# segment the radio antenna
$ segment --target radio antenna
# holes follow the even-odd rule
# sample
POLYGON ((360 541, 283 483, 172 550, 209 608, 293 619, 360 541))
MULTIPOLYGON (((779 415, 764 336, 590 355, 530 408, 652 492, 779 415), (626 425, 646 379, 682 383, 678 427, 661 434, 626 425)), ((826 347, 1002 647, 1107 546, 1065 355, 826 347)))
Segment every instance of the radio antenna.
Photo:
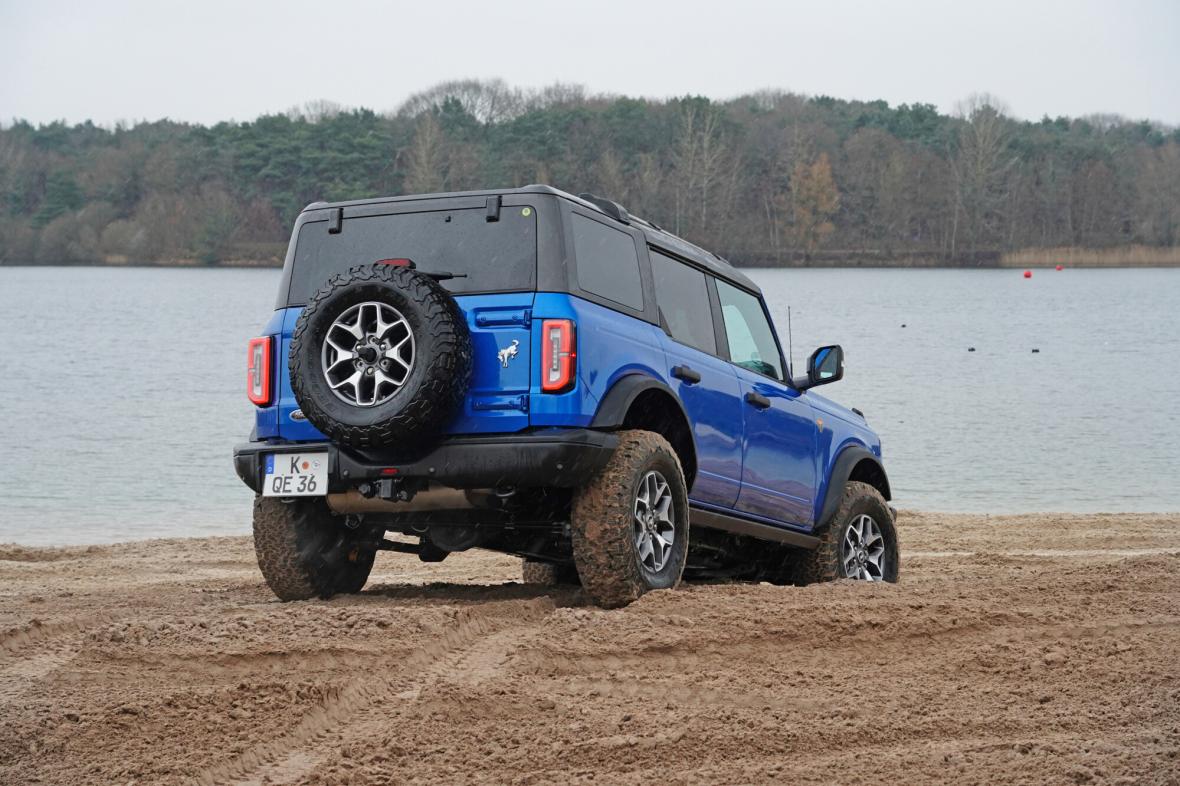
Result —
POLYGON ((792 331, 791 308, 788 304, 788 365, 791 370, 790 374, 793 373, 793 340, 792 331))

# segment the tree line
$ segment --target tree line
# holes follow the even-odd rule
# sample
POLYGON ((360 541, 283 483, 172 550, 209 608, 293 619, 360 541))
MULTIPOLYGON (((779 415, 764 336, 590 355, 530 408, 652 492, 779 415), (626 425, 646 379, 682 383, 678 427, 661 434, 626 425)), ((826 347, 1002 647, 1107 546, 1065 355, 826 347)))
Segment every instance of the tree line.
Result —
POLYGON ((572 192, 592 191, 739 264, 762 265, 862 261, 992 265, 1005 252, 1067 246, 1106 250, 1137 246, 1171 248, 1180 245, 1180 130, 1111 116, 1023 121, 1009 117, 999 100, 973 95, 950 116, 927 104, 888 104, 764 91, 721 102, 697 96, 662 100, 590 95, 575 85, 526 92, 496 81, 447 82, 412 97, 388 115, 321 102, 254 120, 203 126, 165 120, 115 126, 13 123, 0 128, 0 264, 278 260, 294 217, 309 202, 436 191, 504 187, 543 181, 572 192))

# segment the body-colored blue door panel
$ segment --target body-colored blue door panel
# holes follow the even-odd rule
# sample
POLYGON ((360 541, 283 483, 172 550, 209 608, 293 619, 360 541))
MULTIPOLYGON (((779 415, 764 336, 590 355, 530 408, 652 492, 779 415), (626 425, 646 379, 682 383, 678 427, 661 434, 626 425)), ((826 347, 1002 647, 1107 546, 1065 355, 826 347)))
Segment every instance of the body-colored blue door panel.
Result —
POLYGON ((740 488, 742 472, 742 453, 741 424, 743 415, 740 384, 732 364, 676 341, 660 331, 659 335, 667 360, 668 382, 681 401, 689 418, 696 446, 697 474, 690 492, 690 499, 731 508, 735 505, 740 488), (700 375, 700 381, 693 383, 675 377, 671 370, 678 366, 685 366, 700 375))
POLYGON ((816 481, 816 427, 810 406, 804 395, 786 385, 737 366, 736 371, 741 383, 743 397, 752 392, 769 400, 770 406, 762 410, 744 401, 744 456, 741 488, 736 507, 740 511, 804 527, 812 524, 816 481))

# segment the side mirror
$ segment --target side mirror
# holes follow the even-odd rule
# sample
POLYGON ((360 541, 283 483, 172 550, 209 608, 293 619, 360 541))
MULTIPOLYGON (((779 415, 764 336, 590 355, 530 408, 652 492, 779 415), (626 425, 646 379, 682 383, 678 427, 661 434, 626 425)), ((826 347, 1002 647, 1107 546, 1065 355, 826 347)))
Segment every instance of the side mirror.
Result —
POLYGON ((804 389, 839 381, 844 375, 844 360, 842 347, 838 345, 830 345, 815 350, 808 360, 806 382, 800 389, 804 389))

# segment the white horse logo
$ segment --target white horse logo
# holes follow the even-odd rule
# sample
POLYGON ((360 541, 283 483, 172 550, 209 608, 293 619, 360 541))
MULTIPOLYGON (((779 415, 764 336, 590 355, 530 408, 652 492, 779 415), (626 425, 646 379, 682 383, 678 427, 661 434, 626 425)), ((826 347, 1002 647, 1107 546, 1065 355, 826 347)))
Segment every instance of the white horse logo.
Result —
POLYGON ((519 340, 513 339, 510 346, 498 351, 498 358, 500 363, 503 368, 508 368, 509 360, 516 357, 518 353, 519 340))

